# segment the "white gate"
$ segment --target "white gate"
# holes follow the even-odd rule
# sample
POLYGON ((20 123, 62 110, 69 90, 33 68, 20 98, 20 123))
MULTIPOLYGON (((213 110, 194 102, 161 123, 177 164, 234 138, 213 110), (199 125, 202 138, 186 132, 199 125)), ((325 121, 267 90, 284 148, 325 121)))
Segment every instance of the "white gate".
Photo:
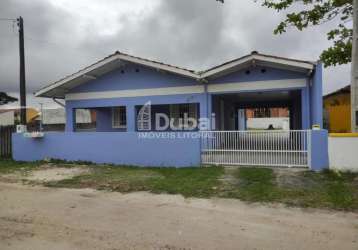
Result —
POLYGON ((291 167, 309 167, 310 149, 310 130, 292 130, 282 131, 269 130, 265 131, 201 131, 201 162, 205 165, 242 165, 246 166, 291 167))

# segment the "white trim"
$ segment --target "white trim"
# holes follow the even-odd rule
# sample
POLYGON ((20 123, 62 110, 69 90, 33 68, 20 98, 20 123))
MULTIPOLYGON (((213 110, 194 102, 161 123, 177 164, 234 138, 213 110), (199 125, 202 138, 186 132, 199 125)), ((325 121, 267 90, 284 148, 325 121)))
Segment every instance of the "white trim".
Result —
POLYGON ((302 62, 281 58, 277 58, 268 56, 258 55, 250 55, 250 56, 240 59, 216 68, 212 70, 210 70, 206 72, 201 75, 201 78, 206 78, 212 76, 216 74, 232 68, 245 63, 255 60, 264 62, 280 64, 305 69, 312 70, 314 69, 314 65, 310 63, 302 62))
POLYGON ((196 86, 174 87, 161 88, 143 89, 124 90, 114 91, 88 92, 66 94, 66 100, 76 100, 97 99, 117 98, 130 97, 153 96, 170 95, 185 94, 189 94, 204 93, 204 85, 198 85, 196 86))
POLYGON ((212 84, 208 84, 208 93, 227 92, 234 92, 247 91, 268 90, 298 88, 307 87, 307 79, 303 78, 304 79, 293 79, 277 80, 263 81, 241 82, 234 83, 212 84))

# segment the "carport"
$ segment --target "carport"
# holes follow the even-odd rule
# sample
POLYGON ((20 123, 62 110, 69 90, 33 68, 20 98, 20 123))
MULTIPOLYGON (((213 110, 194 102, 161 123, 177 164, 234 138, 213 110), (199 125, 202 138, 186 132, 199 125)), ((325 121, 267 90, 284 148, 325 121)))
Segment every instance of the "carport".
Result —
POLYGON ((300 130, 304 128, 308 117, 303 117, 302 106, 302 90, 285 90, 283 91, 266 91, 252 92, 234 93, 213 95, 212 109, 214 113, 220 115, 215 115, 216 130, 226 131, 239 130, 246 130, 246 122, 245 111, 246 109, 269 108, 287 108, 289 111, 289 128, 292 130, 300 130))

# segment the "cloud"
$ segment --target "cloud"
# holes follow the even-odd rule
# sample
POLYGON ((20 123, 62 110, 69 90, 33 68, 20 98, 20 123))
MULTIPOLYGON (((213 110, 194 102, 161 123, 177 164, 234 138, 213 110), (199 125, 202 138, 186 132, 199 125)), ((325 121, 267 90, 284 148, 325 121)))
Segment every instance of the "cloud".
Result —
MULTIPOLYGON (((45 85, 96 61, 117 50, 193 69, 200 70, 249 53, 253 50, 283 56, 313 60, 317 60, 322 49, 329 46, 325 34, 332 24, 310 29, 304 32, 289 30, 286 34, 279 36, 273 35, 273 29, 284 16, 261 6, 258 2, 229 0, 222 4, 213 0, 171 0, 137 0, 125 1, 109 0, 105 1, 93 0, 34 0, 30 1, 14 0, 1 0, 0 5, 0 17, 15 17, 22 15, 25 19, 27 88, 30 93, 45 85)), ((13 92, 18 90, 18 52, 17 29, 13 29, 11 23, 0 22, 0 56, 1 60, 0 75, 1 91, 13 92)), ((325 70, 325 92, 349 83, 349 65, 325 70)))

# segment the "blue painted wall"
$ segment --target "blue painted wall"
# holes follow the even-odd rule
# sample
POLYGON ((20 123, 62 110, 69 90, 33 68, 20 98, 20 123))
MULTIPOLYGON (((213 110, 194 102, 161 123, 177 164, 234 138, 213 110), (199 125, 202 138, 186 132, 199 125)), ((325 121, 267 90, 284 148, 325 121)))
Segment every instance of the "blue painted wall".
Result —
MULTIPOLYGON (((144 166, 183 167, 200 165, 200 140, 197 132, 185 133, 170 133, 166 132, 166 135, 175 135, 177 139, 165 138, 158 138, 152 139, 144 138, 139 138, 137 133, 104 132, 90 133, 82 132, 84 133, 46 133, 44 138, 40 139, 25 138, 22 134, 13 134, 13 159, 19 161, 33 161, 42 160, 46 158, 63 159, 70 161, 76 161, 80 160, 98 163, 110 163, 128 165, 144 166)), ((154 135, 160 135, 160 133, 151 133, 154 135)))
POLYGON ((160 71, 146 67, 132 64, 129 64, 122 69, 121 69, 110 72, 107 74, 89 82, 85 84, 79 86, 71 90, 71 93, 85 92, 109 91, 114 90, 124 90, 137 89, 156 88, 171 87, 188 86, 197 85, 201 84, 194 79, 181 76, 160 71), (137 69, 140 72, 136 72, 137 69))
MULTIPOLYGON (((74 115, 75 109, 80 108, 102 108, 118 106, 126 106, 127 116, 127 131, 136 131, 135 107, 139 105, 143 105, 149 101, 150 101, 152 105, 169 104, 192 103, 198 103, 200 106, 200 110, 199 114, 201 118, 204 117, 209 117, 210 108, 207 102, 208 98, 210 100, 205 93, 201 94, 191 94, 175 95, 159 96, 137 97, 120 98, 100 99, 90 100, 70 101, 66 101, 66 132, 74 132, 74 126, 73 124, 74 120, 74 115)), ((106 119, 103 122, 108 124, 108 113, 100 114, 101 118, 106 119)), ((103 125, 104 128, 108 128, 109 125, 105 126, 103 125)), ((106 131, 105 129, 100 131, 106 131)))
MULTIPOLYGON (((100 100, 70 101, 66 102, 67 119, 66 130, 69 132, 74 131, 74 121, 73 114, 75 108, 100 108, 100 113, 98 119, 98 131, 122 131, 111 129, 109 125, 109 116, 105 109, 101 110, 102 108, 121 105, 127 107, 127 118, 128 126, 127 131, 135 131, 135 106, 142 105, 147 101, 151 101, 153 105, 158 104, 191 103, 200 103, 200 109, 201 117, 211 117, 212 101, 212 95, 207 93, 202 94, 161 96, 154 96, 134 98, 106 99, 100 100), (102 123, 99 121, 103 119, 102 123)), ((129 64, 122 69, 111 72, 97 79, 72 89, 70 93, 119 90, 138 89, 197 85, 202 84, 193 79, 159 71, 147 67, 129 64)), ((244 69, 221 77, 210 81, 208 84, 215 83, 244 82, 251 81, 270 80, 307 78, 307 74, 267 67, 261 67, 257 67, 244 69), (250 74, 245 73, 249 70, 250 74)), ((308 85, 307 88, 302 88, 301 107, 301 123, 302 128, 307 129, 311 127, 313 117, 317 117, 318 109, 312 111, 316 104, 311 99, 320 100, 316 97, 317 91, 310 91, 308 85)), ((315 79, 320 79, 316 75, 323 72, 316 72, 315 79)))
POLYGON ((99 132, 125 132, 126 130, 127 129, 117 128, 113 128, 112 125, 112 108, 110 107, 100 107, 102 108, 97 108, 95 109, 96 113, 96 131, 99 132))
POLYGON ((320 171, 324 169, 328 169, 329 168, 328 147, 328 131, 326 130, 312 130, 311 133, 311 157, 310 166, 312 170, 316 171, 320 171))

